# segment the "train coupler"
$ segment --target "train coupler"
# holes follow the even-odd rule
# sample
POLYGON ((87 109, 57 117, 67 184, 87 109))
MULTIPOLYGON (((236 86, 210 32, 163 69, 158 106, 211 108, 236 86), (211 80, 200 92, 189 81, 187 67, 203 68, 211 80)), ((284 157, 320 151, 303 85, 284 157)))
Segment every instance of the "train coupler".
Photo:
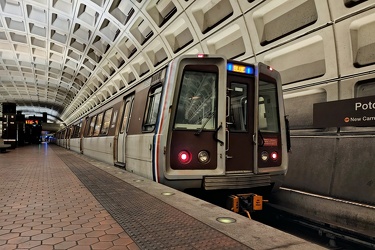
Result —
POLYGON ((252 193, 247 193, 249 194, 244 194, 230 195, 227 200, 227 209, 237 213, 246 213, 250 219, 250 212, 252 212, 259 211, 263 209, 263 202, 266 202, 266 200, 263 200, 263 197, 259 195, 252 193))

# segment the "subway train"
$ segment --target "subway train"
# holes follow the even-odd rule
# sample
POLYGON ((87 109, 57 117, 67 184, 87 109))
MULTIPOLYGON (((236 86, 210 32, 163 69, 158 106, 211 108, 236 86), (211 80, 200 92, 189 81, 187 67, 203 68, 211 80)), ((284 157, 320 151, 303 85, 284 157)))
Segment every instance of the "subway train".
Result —
POLYGON ((164 68, 139 82, 134 82, 130 87, 111 99, 102 106, 56 133, 56 143, 65 148, 114 165, 124 168, 128 171, 179 190, 195 189, 212 190, 245 190, 257 188, 267 188, 271 191, 277 190, 282 183, 288 168, 288 152, 290 148, 288 121, 285 116, 280 76, 277 71, 262 63, 251 64, 227 59, 223 56, 200 54, 180 56, 174 59, 164 68))

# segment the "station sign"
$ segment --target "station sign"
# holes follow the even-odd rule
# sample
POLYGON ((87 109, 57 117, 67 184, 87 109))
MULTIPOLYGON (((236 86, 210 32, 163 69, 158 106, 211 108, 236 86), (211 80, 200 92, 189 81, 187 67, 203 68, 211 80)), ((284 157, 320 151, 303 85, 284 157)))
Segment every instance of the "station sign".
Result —
POLYGON ((367 126, 375 126, 375 96, 370 96, 364 97, 336 101, 320 103, 315 103, 313 106, 313 123, 314 127, 333 127, 356 126, 360 127, 367 126))
POLYGON ((25 122, 25 124, 30 125, 38 125, 39 124, 39 120, 35 119, 26 119, 25 122))

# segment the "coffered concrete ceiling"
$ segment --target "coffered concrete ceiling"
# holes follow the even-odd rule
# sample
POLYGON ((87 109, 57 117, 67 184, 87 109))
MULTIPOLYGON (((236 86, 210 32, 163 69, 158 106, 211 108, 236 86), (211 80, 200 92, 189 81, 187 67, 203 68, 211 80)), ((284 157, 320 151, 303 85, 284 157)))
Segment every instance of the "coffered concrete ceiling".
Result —
MULTIPOLYGON (((117 47, 119 41, 124 38, 125 28, 143 5, 141 0, 132 1, 85 0, 81 1, 73 0, 27 0, 23 1, 11 0, 0 0, 0 102, 13 102, 17 104, 17 111, 22 111, 23 114, 40 114, 47 111, 49 121, 64 121, 80 108, 95 93, 96 97, 94 101, 96 105, 118 90, 120 86, 110 85, 102 91, 97 91, 112 76, 118 71, 125 62, 126 57, 121 49, 117 47)), ((143 30, 137 32, 149 32, 143 30)))
MULTIPOLYGON (((281 72, 284 91, 299 91, 311 86, 329 83, 336 86, 340 80, 339 67, 342 75, 356 76, 360 74, 370 75, 374 68, 373 57, 368 56, 373 52, 375 1, 339 0, 133 0, 0 0, 0 103, 12 102, 17 104, 17 110, 26 115, 39 115, 47 111, 49 121, 68 124, 77 121, 94 109, 114 98, 163 67, 172 59, 184 53, 201 53, 220 54, 233 59, 249 62, 263 61, 281 72)), ((330 100, 338 99, 338 87, 332 87, 333 91, 330 100)), ((341 91, 342 96, 352 94, 341 91)))

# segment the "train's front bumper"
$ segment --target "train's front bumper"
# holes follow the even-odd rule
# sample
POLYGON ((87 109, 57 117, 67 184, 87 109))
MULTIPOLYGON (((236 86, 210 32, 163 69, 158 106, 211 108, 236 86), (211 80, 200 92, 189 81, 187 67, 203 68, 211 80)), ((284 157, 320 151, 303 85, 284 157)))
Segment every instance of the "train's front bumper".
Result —
POLYGON ((206 190, 230 189, 242 189, 259 187, 270 186, 272 182, 271 179, 271 175, 267 174, 255 175, 252 173, 237 173, 233 174, 228 174, 220 176, 204 176, 202 186, 206 190))

